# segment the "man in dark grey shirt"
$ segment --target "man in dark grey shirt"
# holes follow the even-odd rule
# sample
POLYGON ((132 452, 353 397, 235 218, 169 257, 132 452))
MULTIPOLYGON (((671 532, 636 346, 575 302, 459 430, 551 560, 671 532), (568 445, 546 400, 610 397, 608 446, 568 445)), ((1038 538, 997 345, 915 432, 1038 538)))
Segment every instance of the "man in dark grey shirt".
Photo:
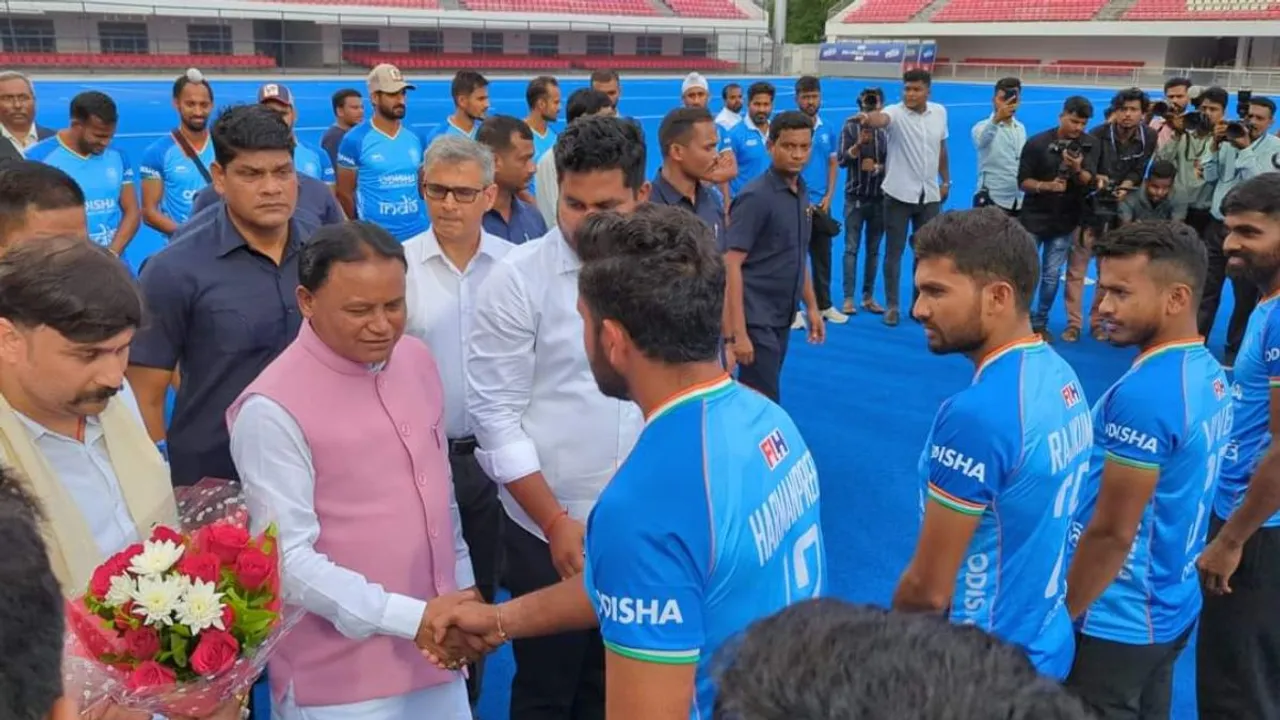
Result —
POLYGON ((334 168, 338 167, 337 155, 340 144, 347 131, 353 127, 362 123, 364 119, 364 108, 362 96, 358 90, 351 88, 337 90, 332 97, 332 106, 335 118, 334 124, 325 131, 320 144, 323 150, 327 153, 334 168))
POLYGON ((1118 210, 1120 224, 1127 224, 1140 221, 1157 220, 1173 220, 1174 204, 1170 197, 1176 174, 1176 168, 1170 160, 1158 160, 1153 163, 1141 189, 1128 192, 1120 203, 1118 210))

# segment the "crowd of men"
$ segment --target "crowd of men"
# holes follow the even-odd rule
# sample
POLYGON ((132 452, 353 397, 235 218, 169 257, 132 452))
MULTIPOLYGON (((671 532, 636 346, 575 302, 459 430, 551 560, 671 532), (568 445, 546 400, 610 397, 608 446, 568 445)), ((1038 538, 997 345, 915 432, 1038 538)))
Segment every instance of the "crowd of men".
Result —
MULTIPOLYGON (((795 110, 775 112, 773 84, 725 85, 721 114, 712 116, 708 80, 691 73, 657 133, 662 168, 648 178, 644 132, 621 112, 621 78, 603 70, 564 102, 568 124, 555 135, 562 97, 554 77, 529 82, 526 119, 490 114, 487 78, 459 71, 451 86, 454 111, 426 138, 403 124, 412 83, 387 64, 367 76, 369 118, 355 89, 333 95, 335 123, 317 149, 296 140, 294 96, 285 84, 263 84, 255 102, 213 112, 213 85, 193 70, 172 84, 179 125, 143 154, 139 204, 129 161, 109 144, 118 120, 114 101, 93 90, 73 98, 69 126, 41 140, 29 81, 0 73, 0 124, 19 158, 0 165, 0 452, 43 509, 50 572, 65 595, 78 592, 96 564, 172 513, 175 491, 210 476, 240 481, 255 522, 279 525, 286 595, 308 612, 268 669, 275 718, 469 718, 483 682, 483 654, 512 642, 511 718, 782 718, 761 708, 804 706, 757 656, 799 622, 917 637, 921 632, 818 603, 759 624, 737 650, 741 660, 718 676, 717 652, 752 624, 825 591, 819 479, 812 455, 779 401, 779 378, 793 328, 816 342, 858 310, 921 322, 932 352, 965 354, 975 364, 975 382, 940 406, 921 461, 923 530, 892 600, 895 611, 946 616, 1009 642, 1025 656, 988 679, 1010 681, 1000 717, 1039 717, 1037 701, 1080 708, 1029 670, 1059 681, 1101 718, 1167 718, 1174 662, 1198 622, 1200 716, 1278 718, 1280 467, 1269 446, 1280 345, 1272 315, 1280 282, 1280 191, 1269 99, 1248 96, 1242 124, 1222 121, 1227 92, 1171 80, 1159 116, 1139 89, 1118 92, 1104 124, 1085 132, 1094 110, 1084 97, 1066 100, 1058 127, 1030 137, 1016 117, 1021 84, 1000 80, 990 117, 972 128, 981 177, 973 211, 939 213, 950 192, 947 115, 923 70, 904 74, 901 103, 869 88, 841 130, 821 120, 821 81, 799 78, 795 110), (1092 408, 1072 369, 1050 346, 1045 324, 1064 268, 1074 317, 1060 340, 1080 337, 1080 287, 1092 257, 1099 263, 1094 333, 1144 353, 1092 408), (1238 299, 1263 298, 1241 323, 1233 380, 1203 346, 1206 305, 1229 270, 1238 299), (843 305, 831 301, 832 204, 841 165, 847 169, 843 305), (117 258, 142 222, 169 236, 135 281, 117 258), (905 309, 897 291, 905 247, 913 246, 915 297, 905 309), (876 261, 883 234, 885 305, 875 302, 876 261), (866 248, 861 293, 853 270, 866 248)), ((88 710, 93 720, 139 717, 106 702, 88 710)))

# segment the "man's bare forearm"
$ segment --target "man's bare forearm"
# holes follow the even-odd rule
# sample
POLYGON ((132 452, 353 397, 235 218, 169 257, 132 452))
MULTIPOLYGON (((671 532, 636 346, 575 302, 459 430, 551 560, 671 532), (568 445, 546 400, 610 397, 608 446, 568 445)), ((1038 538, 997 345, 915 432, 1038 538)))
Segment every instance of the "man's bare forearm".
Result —
POLYGON ((564 632, 592 629, 598 626, 598 620, 585 588, 583 575, 579 574, 536 592, 508 601, 500 606, 502 628, 510 638, 516 639, 552 635, 564 632))
POLYGON ((1270 518, 1280 511, 1280 455, 1274 445, 1268 452, 1252 477, 1242 503, 1225 523, 1218 536, 1223 541, 1233 546, 1240 547, 1270 518))
POLYGON ((547 483, 542 473, 538 471, 507 484, 506 488, 521 507, 540 528, 547 528, 563 509, 561 504, 547 483))
POLYGON ((727 320, 730 324, 727 334, 732 335, 746 332, 746 328, 743 293, 743 280, 740 262, 728 262, 726 266, 726 314, 727 320))

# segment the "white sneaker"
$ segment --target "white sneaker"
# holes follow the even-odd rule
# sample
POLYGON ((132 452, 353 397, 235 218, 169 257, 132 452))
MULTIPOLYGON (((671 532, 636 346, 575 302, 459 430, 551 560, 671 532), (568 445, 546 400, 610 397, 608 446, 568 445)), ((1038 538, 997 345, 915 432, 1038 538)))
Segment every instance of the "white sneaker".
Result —
POLYGON ((796 312, 794 321, 791 326, 791 329, 796 330, 805 330, 807 326, 803 312, 796 312))
POLYGON ((822 315, 827 322, 838 324, 843 324, 848 322, 849 318, 847 315, 832 306, 823 311, 822 315))

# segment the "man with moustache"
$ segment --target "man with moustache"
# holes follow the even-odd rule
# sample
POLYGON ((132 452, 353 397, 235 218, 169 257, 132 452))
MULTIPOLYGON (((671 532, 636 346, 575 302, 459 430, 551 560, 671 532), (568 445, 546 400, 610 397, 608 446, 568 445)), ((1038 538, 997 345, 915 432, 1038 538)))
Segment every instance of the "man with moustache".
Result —
MULTIPOLYGON (((728 132, 719 133, 716 161, 700 177, 717 197, 721 205, 725 207, 724 192, 728 183, 736 177, 738 171, 737 162, 730 144, 728 132)), ((682 93, 681 98, 683 107, 690 109, 706 109, 709 101, 709 85, 707 79, 696 71, 686 76, 682 83, 682 93)))
POLYGON ((765 82, 755 82, 747 89, 748 117, 728 132, 725 141, 735 158, 738 173, 728 183, 725 201, 731 203, 747 183, 764 174, 772 164, 768 140, 776 90, 772 84, 765 82))
MULTIPOLYGON (((558 135, 550 124, 559 121, 562 99, 562 92, 556 77, 544 75, 536 77, 530 81, 526 89, 525 97, 529 110, 525 120, 533 135, 534 156, 533 161, 536 165, 542 157, 552 150, 558 135)), ((527 193, 529 197, 537 198, 536 177, 528 184, 527 193)))
POLYGON ((547 231, 546 223, 534 204, 526 201, 522 198, 534 174, 534 133, 524 122, 512 116, 498 115, 485 120, 475 139, 491 151, 494 164, 493 179, 496 190, 491 206, 484 214, 485 231, 514 244, 521 244, 543 236, 547 231))
POLYGON ((724 104, 721 111, 716 115, 716 124, 727 132, 737 125, 742 122, 743 98, 743 91, 741 85, 734 83, 728 83, 722 90, 722 99, 724 104))
POLYGON ((373 114, 367 121, 351 129, 339 145, 336 195, 347 217, 365 220, 384 227, 402 242, 427 229, 427 220, 418 191, 418 171, 425 147, 419 135, 404 123, 407 92, 416 88, 406 81, 398 68, 389 64, 380 64, 371 70, 367 79, 373 114))
POLYGON ((663 159, 658 175, 653 181, 650 203, 680 207, 691 212, 708 225, 718 246, 723 246, 725 239, 725 209, 719 194, 700 181, 717 162, 718 152, 717 127, 710 112, 704 108, 680 108, 667 113, 657 133, 663 159))
POLYGON ((214 97, 212 87, 198 70, 191 69, 174 81, 172 89, 173 106, 179 117, 179 126, 149 146, 142 156, 140 171, 142 179, 142 217, 146 224, 166 236, 172 235, 190 216, 192 203, 199 191, 212 182, 211 167, 215 159, 207 123, 213 111, 214 97))
POLYGON ((18 160, 0 167, 0 255, 20 243, 32 240, 58 236, 88 238, 84 193, 74 179, 58 168, 34 161, 18 160))
MULTIPOLYGON (((826 321, 838 324, 846 323, 849 317, 832 306, 831 298, 831 254, 832 230, 840 227, 831 216, 831 204, 837 184, 839 137, 839 130, 824 121, 820 114, 822 95, 820 80, 813 76, 803 76, 796 81, 795 88, 797 108, 813 121, 813 140, 809 159, 801 173, 805 181, 813 219, 809 248, 812 281, 818 309, 826 321)), ((802 314, 798 312, 792 329, 802 329, 805 323, 802 314)))
POLYGON ((424 145, 430 145, 436 138, 446 135, 459 135, 473 140, 490 109, 489 80, 478 72, 470 70, 462 70, 455 73, 450 88, 454 111, 424 139, 424 145))
POLYGON ((39 142, 53 136, 56 130, 40 126, 36 121, 36 99, 33 86, 28 76, 16 71, 0 71, 0 140, 7 141, 8 148, 0 147, 0 153, 12 149, 16 154, 16 159, 21 159, 25 151, 39 142))

